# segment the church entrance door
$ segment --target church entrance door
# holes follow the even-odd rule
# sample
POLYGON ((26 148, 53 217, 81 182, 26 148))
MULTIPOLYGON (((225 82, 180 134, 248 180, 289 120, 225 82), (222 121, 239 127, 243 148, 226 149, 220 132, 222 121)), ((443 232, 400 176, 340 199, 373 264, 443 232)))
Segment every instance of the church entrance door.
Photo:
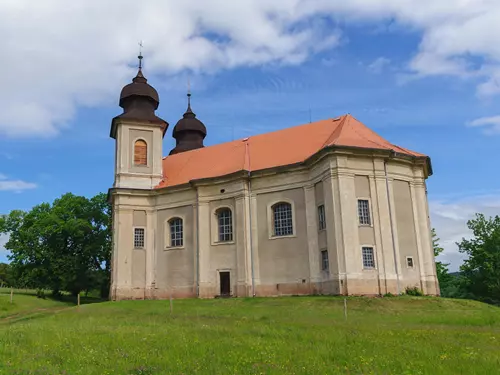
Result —
POLYGON ((220 293, 221 297, 229 297, 230 295, 230 272, 221 272, 219 273, 220 277, 220 293))

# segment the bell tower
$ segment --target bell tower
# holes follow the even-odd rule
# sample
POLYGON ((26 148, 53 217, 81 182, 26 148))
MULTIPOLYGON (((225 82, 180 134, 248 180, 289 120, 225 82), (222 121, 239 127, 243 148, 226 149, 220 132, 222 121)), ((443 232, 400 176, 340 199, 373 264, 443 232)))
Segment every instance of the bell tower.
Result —
POLYGON ((159 96, 157 91, 149 85, 142 71, 142 54, 139 54, 139 66, 137 75, 122 89, 119 102, 120 107, 123 108, 123 113, 113 118, 111 126, 110 136, 116 140, 115 155, 115 173, 114 188, 152 189, 162 180, 162 141, 169 124, 155 114, 159 104, 159 96))

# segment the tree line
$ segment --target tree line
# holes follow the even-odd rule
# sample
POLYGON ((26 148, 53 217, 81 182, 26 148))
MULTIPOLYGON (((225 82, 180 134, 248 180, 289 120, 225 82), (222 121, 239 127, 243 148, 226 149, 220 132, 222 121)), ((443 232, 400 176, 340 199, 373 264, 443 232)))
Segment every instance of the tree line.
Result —
POLYGON ((109 293, 111 241, 111 208, 104 193, 89 198, 68 193, 55 200, 52 204, 43 203, 34 207, 28 211, 16 210, 0 217, 0 233, 10 235, 5 247, 10 253, 8 257, 10 264, 0 265, 0 283, 17 288, 25 288, 51 291, 57 296, 64 292, 76 295, 82 292, 97 291, 105 299, 109 293))
MULTIPOLYGON (((459 252, 466 254, 467 258, 461 266, 459 273, 448 273, 448 265, 436 260, 436 268, 442 296, 452 298, 461 298, 474 299, 493 304, 500 304, 500 216, 486 218, 483 214, 477 213, 475 217, 467 222, 467 226, 472 232, 472 236, 469 240, 464 238, 457 244, 459 252)), ((439 246, 439 240, 434 229, 432 230, 434 253, 436 257, 443 252, 443 248, 439 246)))
MULTIPOLYGON (((55 200, 52 204, 43 203, 34 207, 28 211, 15 210, 6 215, 0 216, 0 232, 10 236, 5 248, 10 251, 10 264, 0 264, 0 284, 14 287, 49 290, 55 295, 59 295, 63 292, 74 294, 98 290, 102 298, 107 298, 109 293, 111 244, 111 208, 103 192, 89 199, 68 193, 55 200)), ((486 218, 482 213, 477 215, 466 223, 473 234, 472 239, 463 239, 457 244, 459 251, 467 255, 468 259, 461 266, 458 275, 449 273, 448 265, 436 260, 436 268, 442 296, 456 298, 470 298, 492 303, 500 303, 500 216, 486 218)), ((432 231, 434 254, 437 258, 444 250, 439 244, 439 240, 434 229, 432 231)))

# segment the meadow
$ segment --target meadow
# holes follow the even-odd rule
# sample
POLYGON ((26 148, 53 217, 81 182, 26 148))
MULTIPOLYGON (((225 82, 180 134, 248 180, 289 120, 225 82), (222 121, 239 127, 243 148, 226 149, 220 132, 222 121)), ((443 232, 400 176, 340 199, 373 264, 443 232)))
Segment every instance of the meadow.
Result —
POLYGON ((9 302, 8 294, 0 294, 0 374, 273 374, 496 374, 500 373, 500 309, 474 301, 419 297, 363 298, 347 298, 347 319, 344 314, 344 299, 340 297, 298 297, 198 300, 174 300, 172 314, 168 301, 127 301, 86 304, 76 307, 70 302, 44 300, 28 295, 16 295, 11 309, 5 307, 9 302))

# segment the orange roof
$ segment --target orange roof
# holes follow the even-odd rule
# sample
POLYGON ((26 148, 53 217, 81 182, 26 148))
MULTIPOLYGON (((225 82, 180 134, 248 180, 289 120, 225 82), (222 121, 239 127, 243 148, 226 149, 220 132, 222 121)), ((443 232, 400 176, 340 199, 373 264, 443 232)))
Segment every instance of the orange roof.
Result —
POLYGON ((255 171, 299 163, 304 161, 324 148, 331 146, 338 146, 385 150, 390 150, 411 156, 425 157, 425 155, 391 144, 350 115, 346 115, 339 118, 324 120, 251 137, 167 156, 163 160, 163 172, 164 178, 156 188, 160 188, 185 184, 193 180, 217 177, 226 175, 241 171, 255 171))

